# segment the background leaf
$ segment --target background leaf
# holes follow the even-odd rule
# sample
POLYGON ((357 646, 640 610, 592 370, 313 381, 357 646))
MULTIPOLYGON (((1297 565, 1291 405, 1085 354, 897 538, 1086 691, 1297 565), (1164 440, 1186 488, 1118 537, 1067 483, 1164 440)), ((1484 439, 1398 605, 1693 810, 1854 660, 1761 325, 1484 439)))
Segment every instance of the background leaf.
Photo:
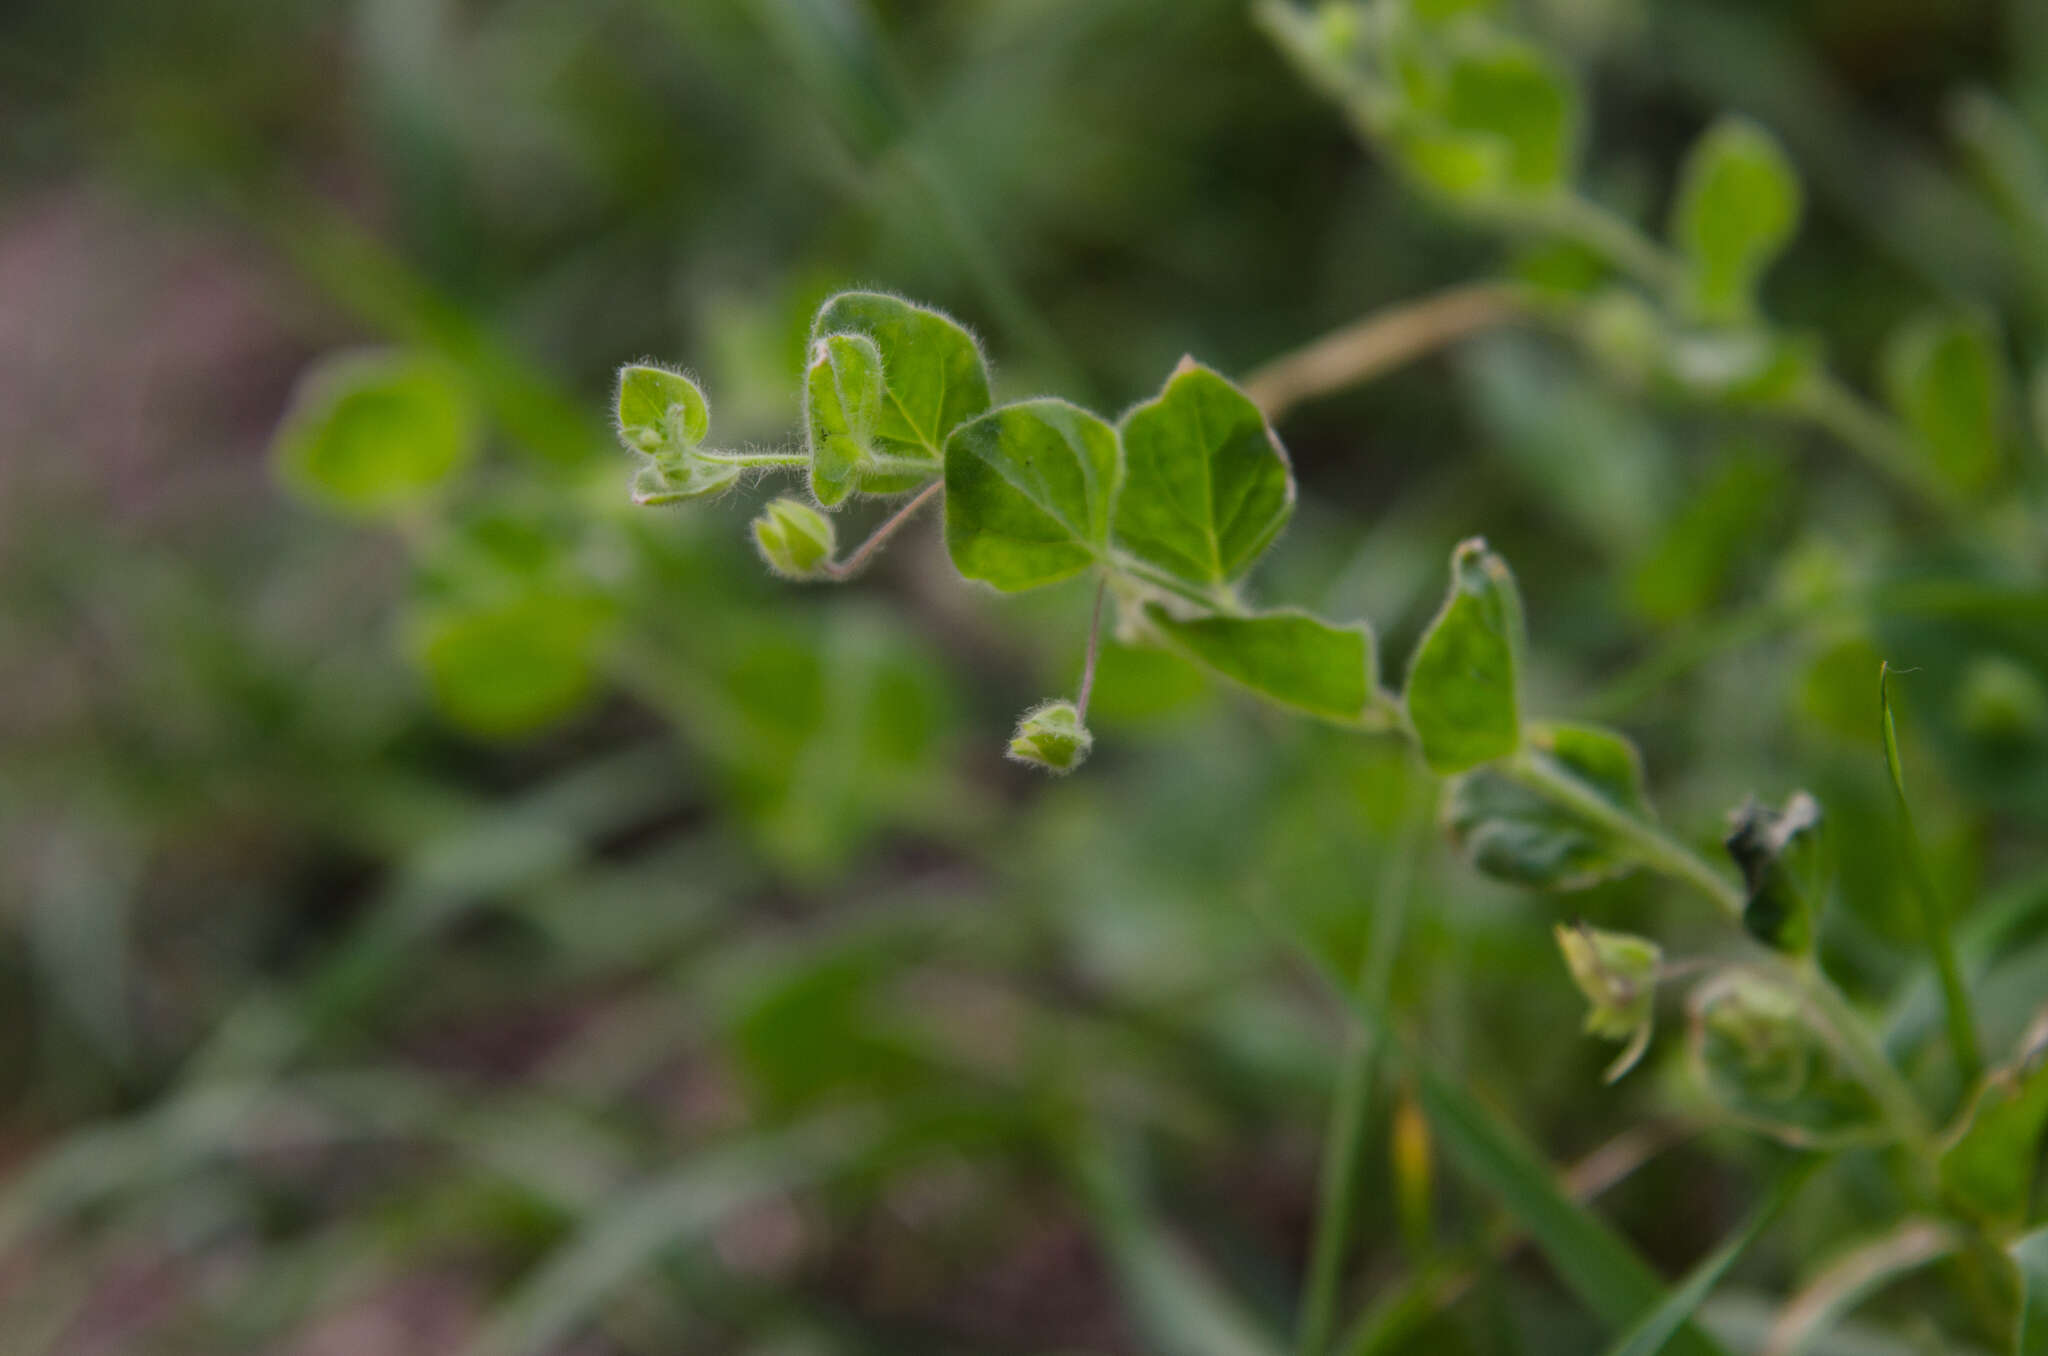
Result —
POLYGON ((385 351, 348 353, 325 360, 303 376, 292 407, 277 435, 272 456, 281 479, 293 491, 334 511, 364 516, 380 516, 410 509, 424 502, 468 463, 475 451, 479 432, 470 402, 445 364, 413 354, 385 351))
POLYGON ((2006 371, 1995 331, 1983 318, 1931 313, 1906 324, 1888 341, 1883 357, 1883 373, 1890 402, 1916 435, 1938 474, 1957 489, 1968 492, 1983 490, 1999 472, 2008 397, 2006 371))
MULTIPOLYGON (((1454 841, 1480 870, 1496 877, 1543 889, 1578 890, 1628 872, 1637 864, 1625 846, 1608 828, 1520 784, 1501 771, 1482 767, 1458 777, 1447 789, 1444 817, 1454 841)), ((1528 750, 1619 813, 1646 820, 1654 818, 1645 795, 1640 755, 1625 737, 1597 726, 1533 725, 1527 730, 1528 750)))
POLYGON ((1688 301, 1697 318, 1716 324, 1748 320, 1754 311, 1754 295, 1759 279, 1793 237, 1802 212, 1802 196, 1796 169, 1771 133, 1749 119, 1730 116, 1716 121, 1696 142, 1683 165, 1670 234, 1685 258, 1688 301))

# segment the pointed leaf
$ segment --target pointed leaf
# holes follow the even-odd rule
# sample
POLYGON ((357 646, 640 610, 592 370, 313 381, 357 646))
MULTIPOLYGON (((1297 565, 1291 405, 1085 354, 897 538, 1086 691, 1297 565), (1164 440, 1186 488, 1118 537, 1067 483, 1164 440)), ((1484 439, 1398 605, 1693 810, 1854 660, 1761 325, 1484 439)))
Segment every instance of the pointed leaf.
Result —
POLYGON ((1883 367, 1889 401, 1914 432, 1939 474, 1954 487, 1967 492, 1983 489, 1997 473, 2001 456, 2001 433, 2007 400, 2006 375, 1996 336, 1987 320, 1980 317, 1929 315, 1907 324, 1887 343, 1883 367))
POLYGON ((1176 649, 1227 678, 1280 705, 1339 723, 1354 724, 1363 719, 1375 696, 1376 675, 1372 634, 1363 623, 1338 628, 1300 611, 1283 611, 1250 616, 1211 616, 1181 621, 1157 605, 1147 609, 1147 618, 1176 649))
POLYGON ((1757 281, 1790 240, 1797 227, 1802 208, 1801 187, 1789 158, 1769 131, 1743 117, 1724 117, 1703 134, 1685 160, 1671 228, 1672 238, 1684 255, 1689 304, 1697 318, 1712 323, 1738 322, 1751 316, 1757 281))
POLYGON ((1427 763, 1440 774, 1457 773, 1516 751, 1521 738, 1517 672, 1522 646, 1523 619, 1519 595, 1506 562, 1476 537, 1459 545, 1452 558, 1452 583, 1447 599, 1420 643, 1410 667, 1406 693, 1407 708, 1427 763))
POLYGON ((1210 369, 1184 362, 1158 397, 1129 411, 1121 425, 1126 475, 1117 506, 1114 533, 1118 548, 1206 593, 1214 593, 1242 575, 1282 530, 1293 510, 1294 486, 1285 456, 1257 406, 1228 381, 1210 369))
MULTIPOLYGON (((1564 891, 1582 889, 1632 870, 1637 864, 1624 843, 1608 826, 1491 768, 1482 767, 1456 778, 1448 790, 1443 817, 1454 841, 1480 870, 1496 877, 1532 887, 1564 891)), ((1529 756, 1545 761, 1553 772, 1574 781, 1586 794, 1611 807, 1616 813, 1646 820, 1654 818, 1645 794, 1640 756, 1630 741, 1617 733, 1595 727, 1557 724, 1529 727, 1529 756)))
POLYGON ((872 431, 876 452, 917 461, 937 462, 953 429, 991 408, 987 368, 977 343, 965 329, 945 314, 883 293, 847 292, 827 300, 813 322, 812 341, 838 334, 860 335, 873 342, 881 362, 886 399, 872 431))
POLYGON ((400 352, 354 352, 324 359, 303 378, 274 443, 273 460, 280 478, 293 492, 332 511, 374 517, 405 509, 424 501, 471 459, 477 446, 477 422, 470 403, 451 372, 437 360, 400 352))
POLYGON ((958 428, 947 442, 945 456, 945 537, 953 562, 962 574, 1012 592, 1069 579, 1097 562, 1107 551, 1108 527, 1121 469, 1116 431, 1091 413, 1062 400, 1045 398, 998 408, 958 428))

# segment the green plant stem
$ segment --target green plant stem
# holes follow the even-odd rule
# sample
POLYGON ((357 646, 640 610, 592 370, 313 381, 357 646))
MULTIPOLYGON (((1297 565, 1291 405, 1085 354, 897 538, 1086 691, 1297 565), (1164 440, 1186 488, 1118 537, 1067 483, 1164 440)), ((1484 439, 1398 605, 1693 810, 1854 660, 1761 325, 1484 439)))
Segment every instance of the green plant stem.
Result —
POLYGON ((1076 701, 1076 716, 1084 725, 1098 666, 1100 633, 1104 599, 1107 589, 1107 577, 1099 580, 1094 599, 1083 670, 1076 701))
POLYGON ((844 580, 858 573, 881 547, 928 502, 943 490, 943 481, 935 480, 900 508, 871 533, 843 562, 827 564, 824 573, 836 580, 844 580))
POLYGON ((1692 886, 1729 917, 1739 923, 1744 909, 1744 895, 1736 883, 1664 830, 1625 812, 1526 748, 1501 763, 1501 769, 1523 785, 1615 835, 1646 867, 1692 886))
POLYGON ((1575 192, 1561 194, 1548 208, 1535 215, 1537 224, 1545 226, 1593 251, 1614 267, 1669 300, 1675 296, 1682 279, 1682 268, 1673 256, 1626 219, 1598 203, 1575 192))
POLYGON ((799 453, 764 453, 754 454, 710 452, 699 449, 688 454, 691 458, 719 465, 745 467, 792 467, 809 465, 809 456, 799 453))
POLYGON ((1900 1139, 1925 1161, 1931 1162, 1930 1140, 1933 1130, 1917 1098, 1866 1023, 1837 986, 1826 976, 1812 956, 1795 963, 1773 953, 1772 959, 1784 977, 1793 983, 1836 1035, 1840 1051, 1864 1085, 1878 1101, 1900 1139))
POLYGON ((1871 405, 1832 374, 1824 371, 1816 373, 1804 386, 1793 407, 1897 484, 1935 506, 1944 516, 1955 519, 1964 515, 1965 507, 1948 484, 1934 475, 1908 436, 1886 415, 1871 405))
MULTIPOLYGON (((1298 1356, 1319 1356, 1329 1348, 1357 1198, 1357 1172, 1368 1120, 1369 1101, 1382 1053, 1378 1032, 1355 1023, 1351 1027, 1326 1130, 1319 1178, 1314 1236, 1295 1349, 1298 1356)), ((1381 874, 1376 909, 1357 981, 1359 999, 1375 1011, 1384 1007, 1411 888, 1421 828, 1412 823, 1404 827, 1395 850, 1381 874)))

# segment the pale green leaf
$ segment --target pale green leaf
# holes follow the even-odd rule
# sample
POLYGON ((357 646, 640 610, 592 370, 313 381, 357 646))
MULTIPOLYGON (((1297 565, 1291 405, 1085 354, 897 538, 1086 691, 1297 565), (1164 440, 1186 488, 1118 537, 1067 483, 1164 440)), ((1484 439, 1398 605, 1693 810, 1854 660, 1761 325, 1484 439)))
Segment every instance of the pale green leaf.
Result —
POLYGON ((292 491, 324 507, 349 514, 375 516, 406 510, 425 501, 472 459, 478 441, 477 421, 469 400, 450 369, 437 360, 401 351, 345 353, 322 361, 303 378, 274 443, 273 458, 279 476, 292 491))
POLYGON ((1301 712, 1343 724, 1355 724, 1364 719, 1376 696, 1375 651, 1371 631, 1362 623, 1339 628, 1303 612, 1290 610, 1249 616, 1215 615, 1186 620, 1176 619, 1157 605, 1146 611, 1148 619, 1175 649, 1266 699, 1301 712))
POLYGON ((1973 316, 1927 314, 1901 328, 1887 344, 1882 367, 1890 403, 1911 428, 1938 475, 1965 493, 1983 489, 1999 471, 2003 428, 2007 402, 2006 374, 1996 335, 1987 319, 1973 316))
POLYGON ((1419 645, 1410 666, 1405 697, 1410 719, 1429 767, 1442 774, 1460 772, 1516 751, 1521 739, 1518 673, 1524 623, 1518 591, 1506 562, 1477 538, 1461 543, 1453 554, 1451 587, 1445 602, 1419 645))
POLYGON ((457 723, 481 735, 503 737, 526 733, 572 713, 595 691, 602 636, 612 608, 603 598, 581 593, 536 592, 480 607, 441 607, 417 615, 408 627, 411 646, 439 705, 457 723))
POLYGON ((1115 513, 1114 538, 1119 549, 1203 592, 1213 593, 1240 577, 1281 532, 1293 510, 1294 484, 1284 455, 1258 407, 1226 379, 1208 368, 1184 361, 1158 397, 1131 410, 1121 424, 1126 473, 1115 513))
MULTIPOLYGON (((936 464, 953 429, 990 409, 988 373, 979 346, 965 329, 945 314, 880 292, 847 292, 826 301, 811 327, 813 343, 832 335, 859 335, 872 342, 881 362, 885 399, 871 431, 876 453, 936 464)), ((863 485, 867 493, 887 492, 863 485)), ((915 481, 897 488, 914 488, 915 481)))
POLYGON ((861 487, 865 475, 877 468, 877 433, 886 405, 882 358, 876 343, 861 334, 830 334, 814 342, 805 382, 804 418, 811 460, 810 485, 817 502, 830 509, 861 487))
POLYGON ((708 405, 700 389, 685 375, 648 364, 629 364, 620 370, 615 405, 617 427, 621 440, 629 449, 651 456, 677 455, 699 446, 709 433, 708 405))
POLYGON ((2028 1034, 2018 1055, 2008 1064, 1987 1074, 1948 1137, 1939 1157, 1939 1176, 1946 1194, 1978 1218, 2011 1228, 2024 1218, 2039 1162, 2044 1129, 2048 1129, 2048 1019, 2042 1020, 2028 1034))
POLYGON ((1438 33, 1415 33, 1413 42, 1400 44, 1392 54, 1403 104, 1390 130, 1400 161, 1421 184, 1456 202, 1543 201, 1561 191, 1573 175, 1581 115, 1577 92, 1566 75, 1544 51, 1487 25, 1460 24, 1438 33))
POLYGON ((945 448, 945 537, 952 560, 962 574, 1009 592, 1055 583, 1084 571, 1104 556, 1121 467, 1116 431, 1099 418, 1065 401, 1045 397, 995 409, 955 430, 945 448))
MULTIPOLYGON (((1625 873, 1637 864, 1625 841, 1609 825, 1552 797, 1541 795, 1497 768, 1481 767, 1459 777, 1449 786, 1444 819, 1454 841, 1480 870, 1499 878, 1542 889, 1578 890, 1625 873)), ((1632 743, 1617 733, 1596 727, 1559 724, 1529 727, 1529 757, 1545 762, 1552 773, 1576 783, 1583 793, 1620 815, 1640 820, 1654 818, 1644 792, 1642 762, 1632 743)))
POLYGON ((1796 170, 1772 134, 1745 118, 1729 116, 1718 121, 1701 136, 1685 159, 1670 234, 1684 257, 1688 302, 1698 319, 1720 324, 1745 320, 1753 313, 1756 283, 1796 232, 1802 209, 1802 196, 1796 170))

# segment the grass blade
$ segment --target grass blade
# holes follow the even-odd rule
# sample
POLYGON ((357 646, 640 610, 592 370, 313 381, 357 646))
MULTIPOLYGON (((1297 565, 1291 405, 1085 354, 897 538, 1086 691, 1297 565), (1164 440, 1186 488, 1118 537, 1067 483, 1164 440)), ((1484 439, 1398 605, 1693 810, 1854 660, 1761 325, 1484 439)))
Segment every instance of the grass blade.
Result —
POLYGON ((2048 1356, 2048 1227, 2023 1236, 2009 1250, 2018 1270, 2021 1300, 2012 1349, 2015 1356, 2048 1356))
POLYGON ((1968 994, 1962 980, 1946 912, 1927 866, 1906 795, 1889 693, 1889 664, 1880 670, 1880 700, 1883 746, 1901 825, 1901 839, 1913 891, 1920 906, 1927 943, 1940 981, 1952 1049, 1964 1085, 1975 1084, 1983 1068, 1968 994))
POLYGON ((1683 1284, 1671 1292, 1610 1348, 1610 1356, 1652 1356, 1664 1350, 1744 1252, 1760 1237, 1825 1160, 1806 1156, 1782 1173, 1742 1227, 1715 1251, 1696 1265, 1683 1284))

